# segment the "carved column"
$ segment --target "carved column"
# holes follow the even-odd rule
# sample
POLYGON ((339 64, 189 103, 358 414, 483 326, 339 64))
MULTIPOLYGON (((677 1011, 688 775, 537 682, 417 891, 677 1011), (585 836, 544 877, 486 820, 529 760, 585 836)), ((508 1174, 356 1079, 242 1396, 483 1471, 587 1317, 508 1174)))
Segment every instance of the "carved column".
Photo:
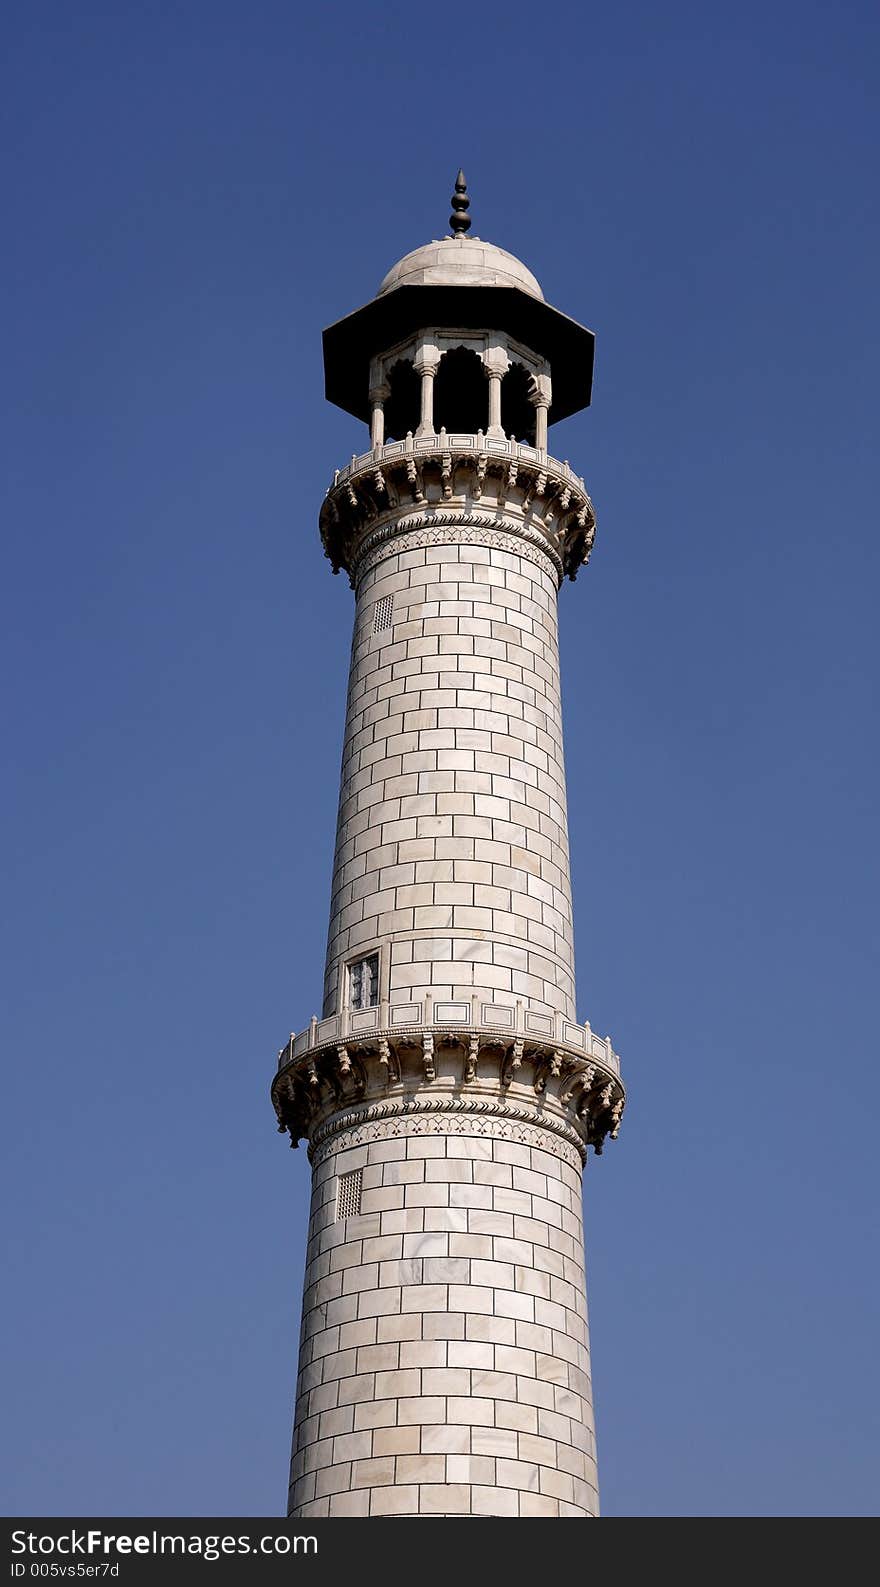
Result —
POLYGON ((508 367, 508 359, 503 349, 492 345, 484 360, 489 384, 489 395, 487 435, 494 438, 504 438, 504 433, 501 420, 501 389, 502 381, 508 367))
POLYGON ((369 394, 370 400, 371 418, 370 429, 372 449, 380 448, 384 443, 384 405, 390 395, 390 387, 385 383, 372 386, 369 394))
POLYGON ((550 377, 545 375, 535 376, 533 389, 529 394, 536 411, 535 429, 536 433, 535 445, 540 450, 546 452, 548 439, 548 415, 551 404, 552 394, 550 377))
POLYGON ((431 345, 421 345, 414 360, 414 367, 421 380, 421 403, 420 422, 415 434, 420 437, 434 434, 433 400, 434 380, 440 359, 439 351, 431 345))

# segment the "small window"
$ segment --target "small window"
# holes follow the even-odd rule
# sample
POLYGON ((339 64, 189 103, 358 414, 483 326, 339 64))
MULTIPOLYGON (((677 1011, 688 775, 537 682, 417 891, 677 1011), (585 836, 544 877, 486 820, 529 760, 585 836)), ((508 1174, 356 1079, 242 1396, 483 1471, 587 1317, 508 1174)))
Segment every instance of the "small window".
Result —
POLYGON ((352 963, 349 967, 349 1005, 354 1010, 365 1009, 378 1006, 379 957, 377 953, 352 963))
POLYGON ((342 1221, 350 1217, 359 1216, 361 1211, 362 1169, 358 1169, 339 1176, 337 1183, 336 1222, 342 1221))
POLYGON ((373 633, 379 633, 391 627, 392 621, 392 596, 381 597, 374 605, 373 633))

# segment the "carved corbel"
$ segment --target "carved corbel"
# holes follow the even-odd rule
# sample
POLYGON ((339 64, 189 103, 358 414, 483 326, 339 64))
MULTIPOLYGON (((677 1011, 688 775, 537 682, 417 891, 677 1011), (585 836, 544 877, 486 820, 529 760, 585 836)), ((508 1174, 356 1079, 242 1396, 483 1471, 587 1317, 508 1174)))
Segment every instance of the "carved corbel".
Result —
POLYGON ((285 1111, 279 1093, 280 1088, 272 1090, 271 1098, 277 1121, 277 1128, 279 1133, 286 1133, 288 1126, 285 1115, 285 1111))
POLYGON ((421 471, 413 458, 409 457, 406 461, 406 472, 412 495, 413 501, 419 505, 423 505, 425 501, 421 471))
POLYGON ((359 1099, 364 1095, 367 1089, 367 1082, 368 1078, 366 1068, 357 1050, 354 1051, 352 1066, 352 1078, 355 1097, 359 1099))
POLYGON ((620 1095, 612 1103, 613 1086, 610 1082, 600 1091, 596 1100, 596 1108, 591 1120, 589 1139, 593 1146, 596 1155, 602 1155, 605 1139, 610 1135, 612 1139, 616 1139, 619 1132, 620 1120, 624 1105, 624 1098, 620 1095))
POLYGON ((475 500, 480 500, 482 495, 483 488, 486 476, 488 464, 488 456, 484 453, 477 457, 475 473, 475 478, 472 493, 475 500))
POLYGON ((584 1068, 573 1066, 570 1072, 568 1081, 560 1096, 560 1103, 565 1106, 572 1102, 576 1090, 580 1087, 584 1096, 590 1091, 595 1075, 595 1065, 589 1064, 584 1068))
POLYGON ((330 561, 334 574, 338 574, 347 563, 351 542, 351 536, 342 519, 335 500, 329 499, 325 504, 326 512, 322 508, 321 521, 321 536, 325 554, 330 561))
POLYGON ((348 1048, 344 1045, 338 1045, 337 1049, 338 1071, 341 1077, 347 1077, 351 1072, 351 1060, 348 1048))
POLYGON ((617 1139, 624 1102, 622 1095, 614 1099, 614 1082, 608 1082, 592 1099, 592 1105, 588 1138, 593 1146, 596 1154, 601 1156, 605 1140, 610 1134, 613 1139, 617 1139))
POLYGON ((479 1055, 480 1039, 478 1035, 474 1034, 470 1038, 465 1062, 464 1083, 469 1084, 475 1082, 477 1075, 477 1068, 479 1055))
POLYGON ((450 453, 444 452, 441 457, 441 484, 443 499, 448 501, 452 496, 452 475, 453 471, 452 464, 452 457, 450 453))
POLYGON ((328 495, 323 504, 320 515, 320 531, 325 553, 332 563, 334 573, 338 572, 340 561, 337 550, 342 533, 342 529, 339 511, 335 498, 328 495))
POLYGON ((431 1083, 436 1079, 434 1064, 434 1038, 432 1033, 425 1033, 422 1039, 424 1071, 426 1083, 431 1083))
POLYGON ((501 1087, 506 1090, 511 1083, 514 1073, 522 1067, 524 1048, 524 1039, 520 1036, 514 1042, 503 1062, 500 1078, 501 1087))
POLYGON ((382 1038, 379 1043, 379 1063, 382 1074, 382 1082, 386 1091, 391 1084, 400 1082, 401 1073, 399 1060, 395 1051, 391 1046, 387 1038, 382 1038))
POLYGON ((552 530, 553 520, 558 516, 559 508, 559 501, 556 487, 554 482, 543 494, 544 505, 542 519, 544 527, 548 532, 552 530))
POLYGON ((587 564, 590 558, 595 536, 595 516, 590 498, 584 494, 579 509, 574 516, 574 528, 567 532, 564 562, 569 578, 574 579, 579 567, 587 564))
POLYGON ((506 503, 508 495, 517 483, 518 464, 515 460, 510 462, 506 470, 502 474, 498 489, 498 507, 503 507, 506 503))
POLYGON ((562 1106, 567 1106, 572 1100, 577 1082, 577 1071, 572 1071, 569 1075, 568 1079, 560 1093, 559 1101, 562 1106))
POLYGON ((563 1058, 563 1053, 557 1049, 553 1051, 550 1057, 545 1059, 541 1065, 539 1071, 536 1065, 536 1071, 534 1087, 536 1094, 543 1094, 546 1089, 547 1079, 552 1078, 558 1078, 561 1073, 563 1058))
POLYGON ((289 1133, 291 1147, 296 1148, 299 1136, 302 1132, 303 1111, 302 1102, 298 1097, 296 1083, 293 1075, 289 1074, 282 1077, 273 1088, 271 1095, 279 1133, 289 1133))

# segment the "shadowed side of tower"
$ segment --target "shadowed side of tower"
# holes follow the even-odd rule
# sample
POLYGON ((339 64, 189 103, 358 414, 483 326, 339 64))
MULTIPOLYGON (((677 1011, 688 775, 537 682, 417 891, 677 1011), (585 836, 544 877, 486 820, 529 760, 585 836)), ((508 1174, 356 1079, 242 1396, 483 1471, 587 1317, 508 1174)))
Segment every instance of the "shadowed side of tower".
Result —
POLYGON ((516 258, 469 235, 467 187, 458 173, 449 237, 414 251, 388 273, 373 301, 324 333, 327 396, 370 424, 370 449, 336 474, 321 512, 321 536, 334 568, 348 571, 356 602, 322 1015, 282 1048, 272 1093, 280 1128, 308 1141, 313 1180, 290 1486, 290 1515, 426 1515, 589 1516, 598 1513, 580 1185, 587 1151, 617 1133, 624 1099, 612 1043, 577 1021, 557 630, 557 589, 590 557, 595 517, 582 479, 547 453, 547 424, 589 403, 593 335, 545 303, 536 279, 516 258))

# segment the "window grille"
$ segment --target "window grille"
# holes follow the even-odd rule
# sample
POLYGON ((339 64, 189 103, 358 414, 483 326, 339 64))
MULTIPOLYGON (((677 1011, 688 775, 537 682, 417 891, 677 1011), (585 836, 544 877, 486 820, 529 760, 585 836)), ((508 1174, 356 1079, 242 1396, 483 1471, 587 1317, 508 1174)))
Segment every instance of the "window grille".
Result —
POLYGON ((336 1221, 339 1222, 351 1217, 360 1215, 362 1187, 362 1169, 359 1169, 340 1175, 337 1182, 337 1194, 336 1221))
POLYGON ((392 596, 387 596, 377 600, 374 609, 373 633, 379 633, 391 627, 392 621, 392 596))
POLYGON ((353 963, 349 967, 350 1007, 355 1010, 371 1008, 378 1005, 379 957, 376 953, 353 963))

